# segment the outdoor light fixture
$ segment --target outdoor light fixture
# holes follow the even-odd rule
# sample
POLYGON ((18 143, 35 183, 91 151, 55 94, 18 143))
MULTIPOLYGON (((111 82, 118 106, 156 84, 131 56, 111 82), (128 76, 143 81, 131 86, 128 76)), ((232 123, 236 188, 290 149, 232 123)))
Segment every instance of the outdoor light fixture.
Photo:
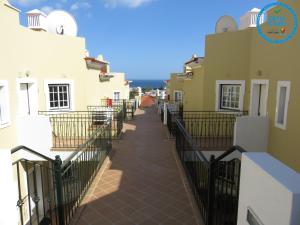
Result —
POLYGON ((257 71, 257 76, 262 76, 262 71, 260 70, 257 71))

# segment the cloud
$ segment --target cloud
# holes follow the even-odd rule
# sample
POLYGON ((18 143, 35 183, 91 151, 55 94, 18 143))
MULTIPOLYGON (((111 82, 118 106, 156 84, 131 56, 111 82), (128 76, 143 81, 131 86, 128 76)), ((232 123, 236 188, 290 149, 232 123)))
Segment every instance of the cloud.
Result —
POLYGON ((48 14, 53 11, 54 11, 54 8, 50 6, 45 6, 40 9, 40 10, 46 14, 48 14))
POLYGON ((153 0, 104 0, 105 6, 109 8, 113 8, 121 6, 123 7, 136 8, 148 3, 155 1, 153 0))
POLYGON ((73 4, 72 4, 70 8, 71 11, 75 11, 81 9, 87 9, 91 8, 91 4, 87 2, 77 2, 73 4))

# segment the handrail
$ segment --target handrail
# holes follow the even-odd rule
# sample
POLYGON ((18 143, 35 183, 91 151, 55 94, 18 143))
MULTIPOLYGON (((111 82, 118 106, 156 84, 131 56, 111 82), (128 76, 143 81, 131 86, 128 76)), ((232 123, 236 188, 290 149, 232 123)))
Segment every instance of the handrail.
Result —
POLYGON ((236 145, 234 146, 233 146, 226 151, 214 160, 211 162, 214 163, 223 159, 227 156, 236 151, 241 152, 239 153, 243 153, 248 152, 240 146, 236 145))
POLYGON ((11 150, 11 154, 13 154, 21 150, 24 150, 28 152, 44 159, 49 161, 54 162, 54 160, 44 155, 29 148, 25 146, 21 145, 16 147, 12 149, 11 150))
POLYGON ((189 134, 181 123, 182 122, 178 119, 176 119, 176 123, 179 128, 183 133, 185 137, 186 137, 188 141, 191 145, 194 151, 202 157, 206 163, 210 163, 209 162, 202 152, 195 149, 194 148, 193 142, 192 144, 190 141, 191 139, 192 141, 192 136, 189 134))
MULTIPOLYGON (((214 110, 203 110, 193 111, 185 110, 182 112, 187 113, 208 113, 212 112, 217 113, 237 113, 235 114, 240 113, 245 113, 245 116, 247 112, 248 114, 248 111, 244 111, 232 110, 222 110, 218 111, 214 110)), ((178 111, 174 111, 174 110, 171 112, 180 112, 178 111)))
MULTIPOLYGON (((93 141, 95 137, 96 136, 100 133, 99 132, 103 131, 105 128, 106 127, 102 127, 98 128, 86 142, 80 146, 70 155, 64 160, 61 166, 63 169, 76 155, 81 154, 81 153, 86 151, 85 147, 93 141)), ((109 125, 109 122, 105 124, 106 126, 109 125)))
MULTIPOLYGON (((194 147, 190 140, 192 140, 192 137, 186 130, 179 119, 176 119, 176 123, 178 127, 186 138, 191 145, 195 152, 197 152, 207 163, 209 162, 202 152, 198 150, 194 149, 194 147)), ((213 160, 211 163, 214 163, 223 159, 232 153, 236 151, 243 153, 247 152, 245 149, 240 146, 236 145, 231 147, 222 154, 213 160)))
MULTIPOLYGON (((84 113, 88 114, 92 111, 85 110, 87 111, 39 111, 37 112, 41 115, 45 115, 40 113, 51 113, 48 115, 56 115, 62 113, 62 114, 73 113, 84 113)), ((119 110, 112 110, 108 111, 108 109, 107 112, 119 112, 119 110)), ((103 107, 101 106, 96 106, 99 107, 103 107)), ((105 112, 106 112, 106 111, 102 111, 105 112)))

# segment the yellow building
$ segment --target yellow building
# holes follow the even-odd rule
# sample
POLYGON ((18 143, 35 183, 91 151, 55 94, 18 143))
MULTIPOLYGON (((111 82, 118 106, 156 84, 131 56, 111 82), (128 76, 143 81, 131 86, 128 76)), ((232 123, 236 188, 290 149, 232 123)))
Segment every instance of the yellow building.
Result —
MULTIPOLYGON (((0 45, 0 131, 0 158, 1 172, 6 171, 5 176, 2 172, 0 183, 0 191, 9 196, 2 201, 7 203, 0 206, 1 211, 7 211, 7 216, 0 218, 0 224, 14 224, 29 223, 29 218, 36 218, 38 224, 43 218, 35 215, 41 215, 52 207, 43 205, 43 200, 34 202, 33 192, 42 199, 51 199, 50 195, 42 184, 51 181, 51 175, 47 176, 45 169, 50 161, 44 161, 46 156, 52 159, 58 154, 63 161, 72 154, 72 150, 79 150, 86 143, 93 129, 94 124, 89 121, 94 119, 94 123, 99 123, 101 115, 88 112, 88 106, 99 106, 102 99, 129 99, 129 82, 125 80, 125 73, 110 72, 109 63, 100 56, 98 58, 90 57, 87 52, 84 38, 59 34, 65 34, 60 30, 56 30, 57 33, 47 32, 43 25, 47 16, 38 10, 33 10, 27 13, 29 23, 28 27, 21 26, 19 22, 20 11, 4 0, 0 0, 0 22, 2 29, 0 45), (20 147, 16 153, 12 154, 11 149, 17 146, 25 146, 39 153, 34 154, 23 151, 25 147, 20 147), (63 146, 59 151, 51 151, 58 139, 63 146), (57 126, 53 126, 53 117, 57 118, 57 126), (65 147, 67 138, 71 142, 70 146, 65 147), (25 159, 30 161, 29 166, 23 161, 18 159, 25 159)), ((112 109, 104 108, 106 115, 112 115, 112 109)), ((119 125, 116 129, 121 129, 119 125)))
MULTIPOLYGON (((23 144, 24 134, 27 134, 25 125, 28 129, 29 120, 33 120, 38 118, 38 111, 50 111, 53 113, 59 113, 62 111, 77 111, 81 110, 86 111, 88 105, 99 105, 101 99, 107 98, 120 99, 129 99, 129 84, 125 79, 125 73, 114 73, 109 71, 109 63, 105 61, 102 57, 96 59, 88 56, 84 38, 71 36, 54 34, 41 29, 30 28, 21 26, 19 22, 19 10, 15 8, 6 1, 0 0, 0 22, 2 30, 0 46, 1 50, 0 57, 1 64, 0 83, 0 138, 1 136, 0 148, 6 149, 10 149, 15 146, 23 144)), ((41 17, 40 23, 45 15, 37 10, 29 12, 41 17)), ((42 125, 37 122, 37 127, 42 125)))
MULTIPOLYGON (((297 148, 299 141, 297 137, 298 132, 300 132, 298 115, 299 105, 297 98, 300 94, 300 77, 296 74, 300 70, 300 66, 298 56, 300 48, 299 29, 294 37, 290 40, 281 44, 276 44, 270 43, 263 39, 257 31, 257 27, 249 27, 238 30, 208 35, 206 36, 205 49, 205 58, 203 63, 200 67, 192 69, 192 77, 183 80, 180 87, 184 94, 184 110, 192 110, 237 111, 249 111, 249 118, 253 119, 261 117, 267 118, 268 122, 268 132, 254 129, 253 133, 258 133, 262 132, 262 136, 267 137, 267 151, 272 155, 300 173, 300 165, 298 161, 300 154, 297 148)), ((295 1, 290 0, 283 3, 288 4, 299 16, 300 10, 300 5, 295 1)), ((276 7, 268 10, 268 17, 275 15, 276 7)), ((175 89, 179 86, 174 82, 170 82, 170 91, 175 89)), ((268 23, 261 24, 262 30, 267 30, 268 23)), ((287 16, 288 25, 291 19, 287 16)), ((292 27, 287 27, 287 29, 292 29, 292 27)))

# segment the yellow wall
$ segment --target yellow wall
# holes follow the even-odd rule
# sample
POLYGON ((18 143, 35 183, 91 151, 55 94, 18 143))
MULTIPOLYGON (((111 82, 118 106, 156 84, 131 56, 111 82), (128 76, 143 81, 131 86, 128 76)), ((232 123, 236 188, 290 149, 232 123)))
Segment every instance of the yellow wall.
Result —
POLYGON ((204 80, 204 67, 202 66, 198 66, 192 69, 193 75, 190 79, 185 79, 183 85, 184 96, 183 105, 185 111, 194 111, 201 110, 203 109, 204 101, 204 91, 203 93, 204 87, 203 88, 204 80))
MULTIPOLYGON (((97 104, 102 97, 106 95, 110 90, 120 89, 124 92, 125 90, 129 92, 128 86, 125 87, 124 75, 118 75, 109 82, 100 83, 98 77, 99 71, 95 71, 91 74, 87 67, 84 59, 86 50, 85 45, 85 40, 79 37, 61 36, 52 34, 45 32, 36 32, 19 25, 19 12, 11 8, 6 6, 0 0, 0 21, 1 29, 6 32, 1 32, 0 47, 1 51, 0 56, 0 80, 4 80, 8 81, 9 96, 11 125, 9 127, 0 129, 0 138, 1 136, 0 148, 10 148, 15 146, 16 142, 16 132, 17 126, 16 121, 18 109, 17 84, 17 78, 31 78, 36 79, 38 87, 38 94, 39 110, 46 110, 46 104, 44 88, 44 81, 57 79, 60 80, 73 80, 74 84, 75 104, 72 110, 85 110, 88 104, 97 104)), ((125 97, 125 93, 121 94, 125 97)))
MULTIPOLYGON (((283 44, 269 44, 260 37, 257 32, 253 32, 253 36, 251 44, 250 75, 250 79, 268 79, 270 83, 267 109, 270 120, 269 152, 276 157, 300 173, 300 165, 299 161, 300 157, 300 153, 299 148, 300 142, 298 134, 300 133, 299 111, 300 109, 299 101, 300 91, 300 78, 299 74, 300 70, 299 56, 300 48, 300 31, 298 27, 297 35, 293 37, 293 39, 283 44), (287 126, 286 130, 275 127, 276 100, 277 82, 282 80, 287 81, 291 81, 291 91, 289 100, 287 120, 287 126), (257 70, 261 70, 261 76, 258 76, 257 70)), ((300 12, 299 2, 295 1, 282 1, 288 3, 295 11, 298 16, 300 12)))
POLYGON ((110 73, 114 75, 109 81, 105 81, 99 82, 99 71, 95 70, 88 70, 87 76, 89 76, 88 82, 86 90, 87 96, 89 96, 86 100, 87 105, 95 105, 99 104, 101 99, 111 98, 112 100, 114 97, 114 91, 119 91, 120 93, 120 98, 123 99, 129 99, 129 85, 125 85, 125 74, 123 73, 110 73))
MULTIPOLYGON (((184 79, 182 78, 178 78, 183 74, 179 73, 173 73, 172 72, 171 77, 168 83, 170 98, 171 101, 174 101, 175 99, 174 93, 175 89, 177 91, 183 91, 183 87, 184 79)), ((184 97, 184 92, 183 94, 183 99, 184 97)))
MULTIPOLYGON (((216 80, 245 80, 249 75, 250 43, 253 29, 248 29, 241 31, 224 33, 215 35, 209 35, 206 37, 205 52, 205 60, 204 64, 205 70, 204 82, 205 84, 203 89, 204 93, 210 93, 205 95, 204 102, 204 110, 215 110, 216 100, 215 92, 216 86, 216 80)), ((248 109, 247 104, 248 106, 247 100, 250 94, 246 91, 245 95, 244 110, 248 109)), ((250 84, 246 81, 246 87, 250 84)))
MULTIPOLYGON (((203 80, 194 75, 192 80, 184 80, 184 96, 185 110, 215 110, 216 100, 216 80, 245 80, 245 92, 243 110, 249 110, 250 101, 251 83, 251 79, 265 79, 269 80, 269 86, 267 110, 270 122, 269 133, 269 146, 268 150, 271 154, 300 173, 300 165, 299 161, 300 155, 299 147, 300 143, 298 136, 300 129, 299 115, 300 107, 298 99, 300 95, 300 78, 299 74, 300 68, 299 58, 300 46, 300 30, 298 29, 297 35, 289 42, 282 44, 270 44, 260 37, 255 27, 243 30, 219 34, 207 35, 205 46, 205 56, 203 73, 203 80), (291 81, 291 90, 288 109, 287 126, 286 130, 275 127, 276 100, 277 84, 280 80, 287 81, 291 81), (203 92, 203 105, 199 104, 199 97, 203 92)), ((282 2, 289 4, 295 11, 298 16, 300 12, 300 7, 297 1, 290 0, 282 2)), ((262 29, 266 29, 265 24, 262 29)))

